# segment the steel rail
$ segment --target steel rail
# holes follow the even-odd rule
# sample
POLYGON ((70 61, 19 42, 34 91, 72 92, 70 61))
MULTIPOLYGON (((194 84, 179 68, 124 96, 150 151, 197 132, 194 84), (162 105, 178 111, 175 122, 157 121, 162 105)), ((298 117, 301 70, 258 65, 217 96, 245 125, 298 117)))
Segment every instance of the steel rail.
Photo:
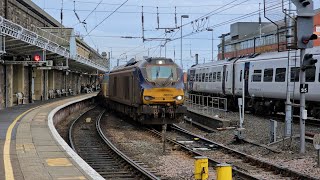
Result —
POLYGON ((159 178, 152 173, 147 170, 146 169, 135 162, 123 153, 114 145, 113 144, 104 134, 100 126, 100 121, 103 114, 101 114, 101 115, 96 122, 96 127, 98 132, 100 136, 107 145, 118 155, 122 158, 128 163, 144 175, 149 178, 153 180, 160 180, 160 178, 159 178))
POLYGON ((74 145, 73 139, 73 135, 72 130, 73 132, 74 125, 83 115, 87 113, 93 109, 97 107, 98 106, 95 106, 91 108, 80 114, 72 123, 69 129, 69 134, 68 132, 69 138, 69 142, 72 149, 77 153, 76 149, 74 145))
MULTIPOLYGON (((233 169, 234 174, 236 177, 240 177, 247 180, 259 180, 259 178, 257 178, 251 175, 246 172, 243 171, 236 167, 231 168, 233 169)), ((200 153, 195 151, 188 147, 172 139, 168 138, 165 140, 173 144, 178 145, 183 149, 186 151, 191 153, 197 156, 202 156, 204 155, 200 153)), ((150 132, 160 137, 162 137, 162 133, 154 129, 146 129, 150 132)), ((208 160, 210 164, 215 166, 216 165, 221 163, 211 158, 208 158, 208 160)))
POLYGON ((282 174, 292 177, 307 180, 316 180, 316 178, 306 175, 303 174, 289 169, 273 164, 263 160, 259 159, 255 157, 236 150, 230 148, 222 144, 212 141, 200 136, 186 130, 174 124, 170 126, 176 130, 189 136, 195 137, 202 141, 203 141, 206 143, 213 144, 218 147, 227 151, 228 152, 235 154, 240 157, 243 157, 249 160, 258 164, 262 165, 262 167, 276 172, 282 174))

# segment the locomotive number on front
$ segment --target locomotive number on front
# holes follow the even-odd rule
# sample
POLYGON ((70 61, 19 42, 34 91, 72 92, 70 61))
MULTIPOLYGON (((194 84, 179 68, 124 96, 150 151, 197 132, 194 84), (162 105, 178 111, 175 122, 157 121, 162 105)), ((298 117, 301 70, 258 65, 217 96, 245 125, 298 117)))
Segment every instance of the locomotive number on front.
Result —
POLYGON ((173 96, 173 94, 164 94, 164 96, 173 96))

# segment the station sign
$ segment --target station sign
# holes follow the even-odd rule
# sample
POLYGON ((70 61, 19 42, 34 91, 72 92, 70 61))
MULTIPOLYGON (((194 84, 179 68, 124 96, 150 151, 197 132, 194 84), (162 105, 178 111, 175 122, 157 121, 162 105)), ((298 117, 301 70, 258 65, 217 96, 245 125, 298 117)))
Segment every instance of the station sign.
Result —
POLYGON ((300 93, 308 93, 308 84, 300 84, 300 93))

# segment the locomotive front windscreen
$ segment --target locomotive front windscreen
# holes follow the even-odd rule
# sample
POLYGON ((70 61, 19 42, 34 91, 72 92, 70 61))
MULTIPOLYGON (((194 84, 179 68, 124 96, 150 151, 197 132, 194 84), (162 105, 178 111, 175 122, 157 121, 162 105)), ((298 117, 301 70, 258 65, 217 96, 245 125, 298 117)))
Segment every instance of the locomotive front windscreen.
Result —
POLYGON ((147 77, 148 81, 169 80, 173 81, 177 81, 178 80, 177 71, 176 67, 171 65, 150 65, 146 67, 147 75, 147 77))

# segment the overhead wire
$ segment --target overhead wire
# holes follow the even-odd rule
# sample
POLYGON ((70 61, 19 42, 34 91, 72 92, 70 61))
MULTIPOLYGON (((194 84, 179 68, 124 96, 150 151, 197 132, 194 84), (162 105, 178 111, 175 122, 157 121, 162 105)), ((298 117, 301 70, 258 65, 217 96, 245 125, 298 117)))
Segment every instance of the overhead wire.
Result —
POLYGON ((84 23, 86 21, 93 12, 95 12, 95 11, 98 7, 103 1, 104 0, 101 0, 96 6, 87 16, 83 21, 84 23))
MULTIPOLYGON (((201 5, 191 5, 189 6, 185 5, 179 6, 175 5, 176 7, 183 8, 195 8, 210 7, 223 6, 220 4, 205 4, 201 5)), ((144 7, 153 8, 158 8, 156 7, 161 8, 171 9, 174 7, 172 6, 158 6, 144 5, 144 7)), ((86 1, 82 1, 78 0, 75 2, 86 4, 96 4, 99 2, 86 1)), ((101 4, 117 6, 121 4, 115 3, 101 3, 101 4)), ((129 7, 141 7, 141 5, 137 5, 129 4, 128 5, 124 5, 124 6, 129 7)), ((258 3, 245 3, 247 4, 242 4, 245 5, 260 4, 258 3)), ((70 1, 72 0, 68 0, 70 1)))
MULTIPOLYGON (((239 21, 239 20, 246 19, 246 18, 254 16, 259 14, 259 10, 255 11, 254 11, 250 13, 248 13, 239 17, 234 18, 217 24, 207 27, 210 28, 215 28, 220 27, 224 25, 239 21)), ((279 4, 275 5, 271 8, 270 7, 266 10, 268 11, 273 10, 280 7, 281 6, 282 6, 280 2, 279 4)), ((202 31, 192 32, 182 36, 183 38, 186 37, 196 34, 197 34, 203 31, 202 29, 202 31)), ((173 39, 172 40, 172 41, 180 39, 182 37, 178 37, 173 39)))
POLYGON ((87 33, 88 34, 84 36, 86 37, 88 35, 99 26, 106 20, 111 16, 119 9, 126 3, 129 1, 127 0, 125 1, 119 6, 111 13, 99 23, 91 30, 89 31, 91 32, 87 33))

